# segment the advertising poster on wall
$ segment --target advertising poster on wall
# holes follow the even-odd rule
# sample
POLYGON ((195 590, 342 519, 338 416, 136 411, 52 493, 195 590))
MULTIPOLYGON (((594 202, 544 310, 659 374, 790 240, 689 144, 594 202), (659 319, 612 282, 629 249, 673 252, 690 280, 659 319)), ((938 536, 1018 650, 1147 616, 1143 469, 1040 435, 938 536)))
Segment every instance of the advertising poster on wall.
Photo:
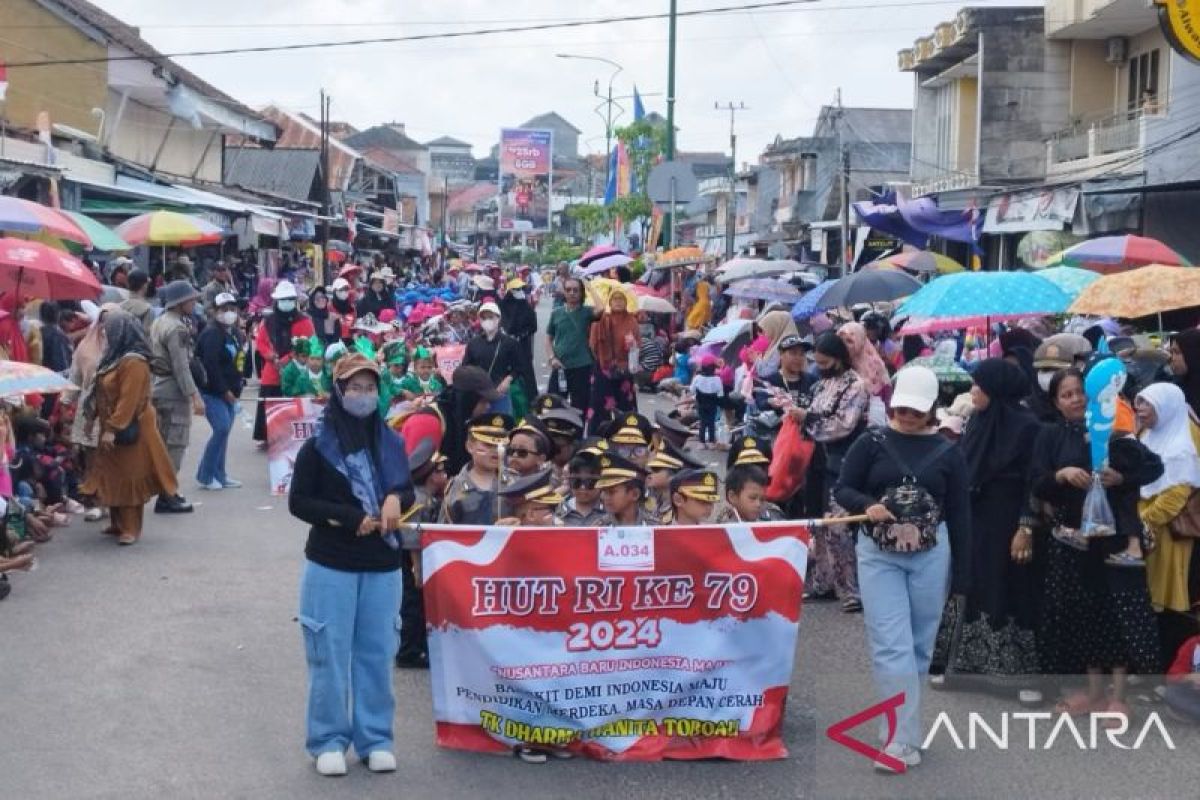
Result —
POLYGON ((549 130, 529 129, 502 129, 500 139, 498 225, 499 229, 520 232, 542 232, 550 230, 553 131, 549 130))

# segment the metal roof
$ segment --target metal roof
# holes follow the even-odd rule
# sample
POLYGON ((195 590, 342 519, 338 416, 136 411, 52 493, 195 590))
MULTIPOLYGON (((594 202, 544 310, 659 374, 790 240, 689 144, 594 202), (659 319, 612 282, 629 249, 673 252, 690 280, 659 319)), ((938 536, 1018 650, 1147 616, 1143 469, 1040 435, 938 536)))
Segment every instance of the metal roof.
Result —
POLYGON ((274 196, 298 200, 309 200, 312 187, 316 181, 320 160, 320 151, 313 149, 289 148, 228 148, 225 154, 223 183, 244 189, 264 192, 274 196))

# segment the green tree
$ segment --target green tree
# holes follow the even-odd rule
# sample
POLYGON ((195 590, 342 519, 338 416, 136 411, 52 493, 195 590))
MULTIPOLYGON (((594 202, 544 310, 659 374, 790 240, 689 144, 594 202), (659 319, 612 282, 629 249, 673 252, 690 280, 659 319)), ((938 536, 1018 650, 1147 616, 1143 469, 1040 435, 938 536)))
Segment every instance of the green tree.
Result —
POLYGON ((603 205, 573 205, 566 209, 566 214, 578 224, 580 235, 589 241, 599 234, 608 230, 611 226, 611 218, 608 208, 603 205))
POLYGON ((649 173, 662 157, 666 144, 666 125, 655 125, 643 119, 617 129, 614 134, 625 146, 630 165, 635 191, 624 197, 619 198, 609 207, 612 217, 628 221, 641 220, 642 238, 644 243, 647 231, 647 223, 653 211, 653 205, 647 194, 647 185, 649 173))

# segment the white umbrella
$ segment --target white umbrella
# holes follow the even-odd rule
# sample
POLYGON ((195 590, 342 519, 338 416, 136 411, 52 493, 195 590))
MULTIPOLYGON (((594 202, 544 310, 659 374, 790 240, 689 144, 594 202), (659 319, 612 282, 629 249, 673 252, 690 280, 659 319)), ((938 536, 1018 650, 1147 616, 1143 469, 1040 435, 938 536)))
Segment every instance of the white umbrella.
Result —
POLYGON ((602 256, 593 260, 586 266, 582 270, 582 274, 587 275, 599 274, 607 271, 610 269, 626 265, 632 262, 633 259, 623 253, 613 253, 613 254, 602 256))
POLYGON ((758 259, 734 258, 721 266, 717 271, 719 280, 728 283, 751 278, 761 278, 782 275, 796 270, 798 265, 793 262, 775 262, 758 259))
POLYGON ((638 310, 655 313, 673 313, 676 309, 670 302, 665 299, 651 295, 638 295, 638 310))

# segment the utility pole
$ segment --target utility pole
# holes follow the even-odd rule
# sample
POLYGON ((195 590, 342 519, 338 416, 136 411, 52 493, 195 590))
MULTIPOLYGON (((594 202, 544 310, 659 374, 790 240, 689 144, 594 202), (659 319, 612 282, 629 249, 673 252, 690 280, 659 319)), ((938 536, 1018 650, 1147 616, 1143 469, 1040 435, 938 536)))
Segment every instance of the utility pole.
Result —
POLYGON ((837 139, 840 163, 839 167, 840 175, 841 208, 840 215, 840 242, 842 274, 846 275, 850 273, 851 252, 850 241, 849 208, 850 189, 849 185, 850 177, 850 154, 848 146, 844 139, 843 109, 841 88, 839 86, 836 96, 837 139))
POLYGON ((727 202, 725 234, 726 243, 725 250, 725 257, 727 261, 734 257, 736 229, 736 178, 737 172, 736 149, 735 116, 737 112, 749 110, 740 100, 736 104, 732 100, 723 108, 719 102, 714 103, 714 109, 719 110, 728 110, 730 115, 730 129, 731 161, 729 181, 729 190, 727 202))
POLYGON ((331 214, 332 199, 330 185, 329 160, 329 128, 330 104, 331 100, 322 88, 320 92, 320 155, 322 179, 322 216, 321 237, 323 249, 327 256, 330 230, 329 218, 331 214))
MULTIPOLYGON (((676 96, 675 75, 677 4, 677 0, 670 0, 669 19, 667 109, 667 124, 665 152, 665 160, 669 162, 675 159, 675 128, 674 109, 676 96)), ((672 202, 666 220, 667 240, 670 248, 675 246, 675 213, 674 202, 672 202)))

